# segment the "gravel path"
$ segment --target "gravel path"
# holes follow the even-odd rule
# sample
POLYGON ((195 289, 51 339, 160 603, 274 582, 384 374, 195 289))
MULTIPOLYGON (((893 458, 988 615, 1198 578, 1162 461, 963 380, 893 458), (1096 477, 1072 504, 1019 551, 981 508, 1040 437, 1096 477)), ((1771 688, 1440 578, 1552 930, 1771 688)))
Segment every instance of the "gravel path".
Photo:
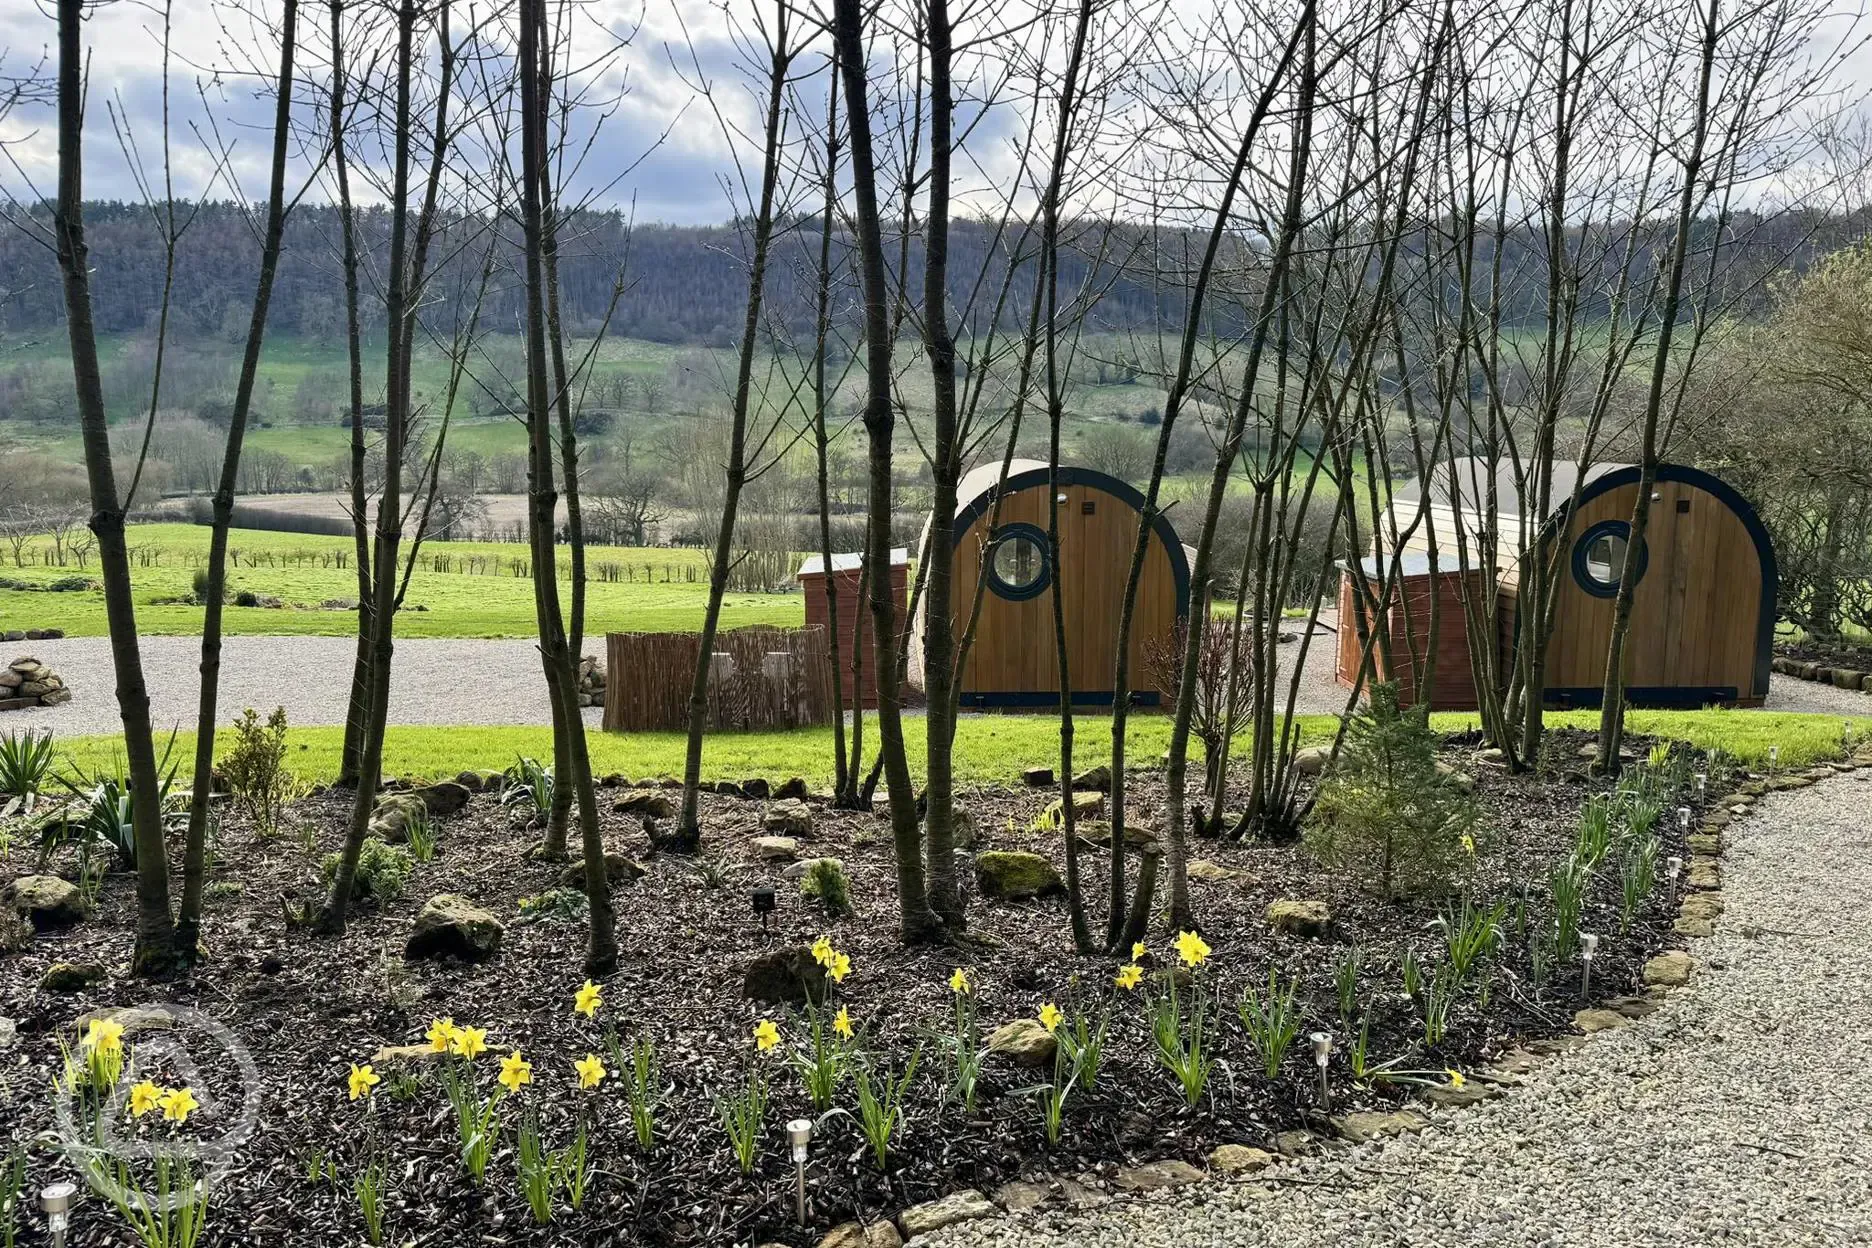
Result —
POLYGON ((1713 939, 1691 942, 1700 967, 1689 988, 1673 990, 1664 1009, 1624 1031, 1606 1032, 1534 1071, 1525 1086, 1496 1101, 1442 1115, 1427 1133, 1267 1170, 1260 1181, 1211 1181, 1154 1199, 1113 1204, 1094 1213, 968 1223, 920 1241, 949 1248, 1013 1248, 1018 1245, 1110 1245, 1114 1248, 1194 1248, 1199 1245, 1465 1248, 1751 1245, 1797 1248, 1872 1244, 1872 1177, 1863 1154, 1872 1133, 1872 1040, 1866 1013, 1872 998, 1872 770, 1766 798, 1734 828, 1726 864, 1725 911, 1713 939))
MULTIPOLYGON (((388 722, 403 725, 550 725, 550 713, 536 643, 525 639, 407 639, 395 643, 388 722)), ((264 714, 281 705, 293 726, 338 725, 344 723, 355 644, 351 638, 238 636, 224 639, 219 696, 223 724, 249 705, 264 714)), ((113 665, 106 637, 16 643, 49 664, 78 692, 68 704, 11 713, 6 727, 49 727, 61 735, 116 733, 122 730, 113 691, 113 665)), ((199 687, 200 641, 190 637, 152 637, 143 639, 143 660, 157 729, 194 728, 199 687)), ((597 724, 600 708, 586 708, 587 722, 597 724)))
MULTIPOLYGON (((535 642, 524 639, 409 639, 396 642, 389 722, 404 725, 548 725, 550 718, 535 642)), ((224 721, 248 705, 263 712, 282 704, 292 725, 340 725, 344 719, 353 642, 349 638, 236 636, 224 640, 220 699, 224 721)), ((64 705, 12 713, 6 727, 49 727, 63 736, 121 732, 112 690, 112 665, 107 638, 96 637, 13 643, 19 653, 31 653, 59 672, 78 694, 64 705)), ((199 639, 188 637, 150 637, 143 640, 145 671, 157 728, 193 727, 198 693, 199 639)), ((1346 691, 1335 682, 1337 635, 1323 618, 1309 646, 1295 710, 1301 714, 1337 714, 1345 710, 1346 691)), ((1872 714, 1872 696, 1776 674, 1765 709, 1840 714, 1872 714)), ((1299 648, 1297 640, 1278 647, 1281 698, 1299 648)), ((586 708, 587 722, 599 723, 599 708, 586 708)))

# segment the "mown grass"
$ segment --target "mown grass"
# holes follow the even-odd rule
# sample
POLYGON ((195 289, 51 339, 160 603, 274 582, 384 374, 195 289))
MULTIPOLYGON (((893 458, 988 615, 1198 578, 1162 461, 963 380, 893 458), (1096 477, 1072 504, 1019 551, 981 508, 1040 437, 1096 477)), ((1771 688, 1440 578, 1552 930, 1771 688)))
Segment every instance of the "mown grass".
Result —
MULTIPOLYGON (((1782 769, 1842 756, 1842 719, 1821 715, 1710 710, 1690 712, 1632 712, 1631 731, 1681 741, 1701 750, 1721 748, 1754 768, 1767 765, 1769 747, 1777 745, 1782 769)), ((447 777, 463 770, 506 767, 519 755, 550 757, 550 731, 542 727, 392 727, 386 737, 385 774, 425 778, 447 777)), ((1051 765, 1058 757, 1058 724, 1048 715, 968 715, 959 724, 956 743, 956 782, 965 786, 1014 783, 1025 767, 1051 765)), ((801 775, 817 788, 829 788, 832 777, 831 729, 820 727, 788 731, 712 734, 705 743, 704 777, 711 780, 801 775)), ((678 732, 611 734, 589 733, 594 771, 637 778, 681 775, 684 737, 678 732)), ((322 782, 335 776, 344 732, 340 727, 293 728, 289 733, 290 767, 307 782, 322 782)), ((119 736, 92 736, 60 741, 57 748, 62 764, 85 772, 113 766, 122 748, 119 736)), ((1142 715, 1131 720, 1126 746, 1133 763, 1154 763, 1167 745, 1169 723, 1163 715, 1142 715)), ((1110 761, 1108 721, 1081 719, 1074 759, 1081 768, 1110 761)), ((1301 716, 1298 723, 1302 745, 1329 740, 1337 723, 1334 716, 1301 716)), ((904 721, 912 770, 921 780, 925 721, 919 716, 904 721)), ((1592 711, 1550 715, 1551 725, 1591 730, 1598 722, 1592 711)), ((1474 715, 1454 713, 1432 716, 1439 731, 1462 731, 1474 726, 1474 715)), ((177 734, 174 758, 192 757, 193 733, 177 734)), ((1872 715, 1855 719, 1855 740, 1872 733, 1872 715)), ((867 743, 876 741, 874 723, 867 723, 867 743)), ((221 733, 216 744, 224 748, 231 734, 221 733)))
MULTIPOLYGON (((243 590, 282 599, 285 608, 226 607, 225 628, 229 635, 351 635, 357 625, 353 611, 320 607, 320 603, 357 597, 351 538, 237 529, 230 540, 229 598, 243 590)), ((426 542, 396 629, 404 637, 525 637, 537 635, 531 580, 521 567, 527 551, 514 543, 426 542), (478 558, 482 572, 433 570, 435 558, 448 558, 451 570, 478 558)), ((594 547, 591 551, 587 634, 615 631, 676 632, 699 628, 706 604, 707 576, 701 553, 689 550, 594 547), (599 580, 603 565, 614 565, 631 580, 599 580)), ((139 525, 130 532, 139 629, 146 635, 199 635, 204 611, 191 603, 157 600, 186 598, 207 551, 208 528, 184 524, 139 525)), ((70 636, 102 636, 108 633, 101 590, 50 592, 0 589, 0 629, 61 628, 70 636)), ((723 628, 759 624, 799 626, 805 616, 802 596, 795 594, 729 594, 723 602, 723 628)), ((89 567, 0 567, 0 575, 38 584, 97 574, 94 556, 89 567)))

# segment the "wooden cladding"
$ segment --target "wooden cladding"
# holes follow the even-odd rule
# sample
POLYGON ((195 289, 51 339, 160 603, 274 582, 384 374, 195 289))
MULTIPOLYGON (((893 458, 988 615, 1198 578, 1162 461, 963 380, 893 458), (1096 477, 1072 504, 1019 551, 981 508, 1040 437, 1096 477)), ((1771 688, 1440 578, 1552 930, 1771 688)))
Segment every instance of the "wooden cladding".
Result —
MULTIPOLYGON (((1465 626, 1464 593, 1474 595, 1479 610, 1485 582, 1480 570, 1468 573, 1440 572, 1435 579, 1437 622, 1430 703, 1437 710, 1474 710, 1478 707, 1465 626)), ((1432 578, 1426 574, 1400 578, 1384 617, 1392 659, 1387 666, 1382 647, 1374 643, 1370 652, 1375 680, 1396 679, 1400 706, 1412 706, 1418 701, 1418 685, 1429 662, 1431 642, 1432 578)), ((1359 595, 1352 575, 1342 575, 1338 619, 1337 678, 1349 688, 1356 680, 1371 617, 1370 605, 1358 601, 1359 595)))
MULTIPOLYGON (((824 628, 783 629, 767 625, 719 632, 715 639, 715 661, 708 697, 707 725, 714 730, 750 730, 830 723, 832 674, 824 628)), ((607 676, 603 721, 605 731, 683 730, 687 727, 691 686, 699 653, 700 636, 692 633, 612 633, 607 635, 607 676)))
MULTIPOLYGON (((827 630, 828 651, 830 610, 826 594, 826 577, 831 575, 837 604, 839 654, 836 674, 843 707, 853 707, 853 667, 855 639, 859 640, 857 677, 858 705, 868 709, 877 706, 877 688, 875 676, 875 636, 868 599, 860 597, 861 571, 857 567, 841 568, 833 572, 802 572, 798 578, 804 595, 806 626, 827 630)), ((906 615, 907 569, 902 563, 891 568, 891 595, 895 605, 894 618, 900 622, 900 642, 908 635, 910 622, 906 615)))
MULTIPOLYGON (((1118 621, 1139 521, 1138 512, 1107 488, 1092 481, 1062 484, 1060 551, 1044 591, 1016 600, 985 589, 975 639, 961 682, 962 699, 1003 705, 1040 704, 1059 690, 1053 594, 1063 592, 1070 686, 1082 701, 1110 697, 1116 665, 1118 621)), ((1136 600, 1130 648, 1130 679, 1135 690, 1155 694, 1144 657, 1151 644, 1173 638, 1183 604, 1171 556, 1161 536, 1153 532, 1136 600)), ((955 617, 958 630, 966 625, 991 535, 991 517, 1003 528, 1024 524, 1047 530, 1050 492, 1044 482, 1008 491, 995 518, 992 505, 961 533, 955 548, 955 617)))

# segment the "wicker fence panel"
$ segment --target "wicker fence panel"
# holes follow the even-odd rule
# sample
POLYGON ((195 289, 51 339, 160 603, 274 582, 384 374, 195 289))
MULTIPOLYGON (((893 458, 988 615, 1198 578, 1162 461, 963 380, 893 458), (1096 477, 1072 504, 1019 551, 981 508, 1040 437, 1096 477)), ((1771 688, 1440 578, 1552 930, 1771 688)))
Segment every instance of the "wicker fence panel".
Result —
MULTIPOLYGON (((756 626, 720 632, 715 639, 707 722, 713 730, 752 730, 829 723, 832 716, 831 669, 825 630, 819 627, 796 629, 756 626)), ((603 726, 606 731, 686 729, 690 688, 698 657, 700 638, 694 634, 611 633, 607 635, 607 672, 603 726)))

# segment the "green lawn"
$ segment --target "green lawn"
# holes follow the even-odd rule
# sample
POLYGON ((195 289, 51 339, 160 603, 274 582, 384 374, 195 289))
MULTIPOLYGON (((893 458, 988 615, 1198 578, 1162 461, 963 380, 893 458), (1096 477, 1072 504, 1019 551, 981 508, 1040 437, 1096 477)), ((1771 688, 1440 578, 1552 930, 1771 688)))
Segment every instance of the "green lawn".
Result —
MULTIPOLYGON (((236 530, 230 541, 229 593, 246 590, 283 599, 285 609, 228 606, 224 624, 229 635, 352 635, 356 618, 350 610, 320 608, 322 602, 356 597, 351 538, 236 530)), ((426 542, 396 628, 404 637, 529 637, 538 634, 530 578, 515 568, 527 550, 512 543, 426 542)), ((590 550, 588 632, 623 631, 675 632, 698 628, 707 602, 706 570, 701 553, 692 550, 595 547, 590 550)), ((135 526, 130 535, 139 626, 145 635, 195 635, 200 633, 203 608, 183 602, 156 602, 189 596, 195 571, 204 563, 210 530, 185 523, 135 526)), ((57 627, 72 636, 103 636, 107 630, 101 590, 53 592, 0 589, 0 630, 57 627)), ((722 627, 764 624, 799 626, 804 620, 803 598, 796 594, 730 594, 724 601, 722 627)), ((87 568, 30 566, 0 568, 0 576, 42 585, 75 575, 96 576, 95 558, 87 568)))
MULTIPOLYGON (((1632 712, 1631 731, 1684 741, 1700 749, 1720 747, 1753 766, 1765 765, 1770 745, 1779 745, 1779 766, 1796 767, 1842 755, 1842 720, 1830 716, 1752 712, 1632 712)), ((517 755, 550 756, 550 730, 518 727, 392 727, 386 736, 385 774, 427 778, 447 777, 465 769, 507 767, 517 755)), ((1051 716, 969 715, 960 722, 956 746, 956 779, 962 786, 1014 783, 1024 767, 1053 763, 1058 753, 1057 723, 1051 716)), ((803 776, 818 789, 830 788, 832 749, 829 727, 758 733, 714 733, 706 741, 703 772, 708 779, 803 776)), ((676 732, 614 734, 590 733, 594 771, 636 778, 681 775, 684 737, 676 732)), ((307 781, 324 781, 336 774, 342 728, 321 727, 290 730, 290 766, 307 781)), ((120 751, 120 737, 99 735, 59 742, 59 757, 84 771, 110 765, 120 751)), ((1169 721, 1162 715, 1139 715, 1130 722, 1130 758, 1137 763, 1155 762, 1167 744, 1169 721)), ((1075 757, 1081 768, 1109 761, 1109 721, 1087 716, 1079 721, 1075 757)), ((925 721, 919 716, 904 721, 912 769, 921 778, 925 721)), ((1306 716, 1299 723, 1303 744, 1329 740, 1336 724, 1332 716, 1306 716)), ((1556 727, 1594 728, 1598 720, 1592 711, 1551 715, 1548 722, 1556 727)), ((1433 716, 1433 725, 1443 732, 1474 727, 1474 716, 1456 713, 1433 716)), ((191 757, 193 733, 178 734, 175 758, 191 757)), ((1855 739, 1872 732, 1872 715, 1857 719, 1855 739)), ((216 745, 224 748, 232 734, 220 733, 216 745)), ((867 742, 875 743, 875 729, 868 725, 867 742)))

